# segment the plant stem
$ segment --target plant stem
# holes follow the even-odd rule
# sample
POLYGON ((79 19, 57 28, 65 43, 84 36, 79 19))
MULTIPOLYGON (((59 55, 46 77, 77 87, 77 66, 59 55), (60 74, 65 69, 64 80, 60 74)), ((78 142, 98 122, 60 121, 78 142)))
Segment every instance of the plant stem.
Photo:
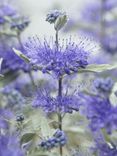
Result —
MULTIPOLYGON (((58 105, 58 126, 61 131, 62 129, 62 118, 60 106, 62 104, 58 105)), ((59 78, 58 83, 58 97, 61 98, 62 96, 62 78, 59 78)), ((58 31, 56 31, 56 36, 55 41, 56 47, 56 51, 58 51, 58 45, 59 47, 58 38, 58 31)), ((60 153, 60 156, 64 155, 63 154, 62 146, 61 145, 59 149, 60 153)))
POLYGON ((28 72, 28 73, 32 84, 34 89, 36 89, 37 86, 36 85, 31 71, 28 72))
MULTIPOLYGON (((58 97, 61 98, 62 96, 62 78, 59 78, 58 83, 58 97)), ((59 129, 62 130, 62 116, 60 110, 61 112, 60 107, 59 105, 58 108, 58 117, 59 129)), ((62 146, 60 146, 60 156, 62 156, 63 155, 62 146)), ((60 105, 61 105, 61 104, 60 103, 60 105)))
MULTIPOLYGON (((58 97, 61 98, 62 96, 62 79, 61 77, 58 81, 58 97)), ((60 111, 61 111, 59 105, 58 108, 58 112, 59 110, 58 115, 59 125, 59 129, 62 130, 62 117, 60 111)))
POLYGON ((59 45, 58 40, 58 31, 56 31, 56 38, 55 42, 56 46, 56 50, 58 51, 58 43, 59 45))

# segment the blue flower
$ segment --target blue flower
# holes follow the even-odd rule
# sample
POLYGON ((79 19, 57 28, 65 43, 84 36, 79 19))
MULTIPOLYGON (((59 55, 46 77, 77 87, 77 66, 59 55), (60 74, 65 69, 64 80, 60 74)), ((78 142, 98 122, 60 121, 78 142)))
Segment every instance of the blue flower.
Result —
POLYGON ((90 2, 92 3, 87 4, 87 6, 83 9, 82 13, 82 17, 89 22, 95 23, 96 21, 97 23, 100 22, 101 18, 101 9, 103 9, 105 13, 106 13, 112 9, 116 7, 117 7, 117 1, 115 0, 104 0, 106 1, 102 1, 104 2, 103 5, 102 5, 100 1, 90 2))
POLYGON ((20 146, 15 136, 14 138, 12 135, 12 137, 7 135, 3 136, 5 135, 0 135, 0 156, 24 156, 24 154, 22 150, 21 151, 20 146))
POLYGON ((6 16, 10 16, 11 17, 17 14, 17 13, 14 7, 9 4, 4 4, 0 6, 1 11, 0 9, 0 15, 6 16))
POLYGON ((78 45, 71 41, 71 38, 69 41, 67 40, 60 44, 59 43, 58 50, 57 50, 55 42, 54 43, 52 39, 49 41, 44 40, 44 42, 41 42, 37 37, 35 38, 30 38, 27 43, 24 44, 24 46, 27 56, 29 57, 32 64, 40 66, 40 69, 41 67, 43 73, 53 72, 56 77, 60 77, 65 74, 69 74, 77 72, 80 68, 84 68, 88 65, 88 61, 89 51, 85 49, 85 44, 82 40, 78 45))
POLYGON ((29 19, 25 17, 19 16, 17 19, 17 17, 13 19, 12 23, 11 24, 11 29, 14 30, 21 32, 25 30, 25 29, 29 24, 30 23, 29 19))
POLYGON ((3 59, 2 70, 3 73, 6 73, 10 71, 14 71, 23 70, 25 72, 27 72, 31 70, 31 66, 28 64, 27 64, 16 55, 14 53, 11 48, 6 47, 6 49, 2 48, 7 45, 1 45, 0 48, 1 46, 0 53, 0 57, 4 58, 3 59))
POLYGON ((13 119, 13 115, 11 111, 10 110, 1 108, 0 111, 0 129, 8 129, 9 128, 9 124, 7 120, 11 119, 12 117, 13 119))
POLYGON ((54 134, 53 137, 43 141, 38 145, 44 149, 49 150, 55 147, 64 146, 67 142, 67 138, 64 132, 58 129, 54 134))
POLYGON ((96 154, 97 152, 98 156, 116 156, 117 154, 117 146, 112 142, 107 142, 104 137, 104 135, 100 132, 102 131, 97 131, 99 132, 93 133, 93 135, 95 143, 96 148, 95 146, 95 151, 97 151, 96 154))
POLYGON ((90 122, 89 121, 89 125, 92 131, 96 131, 101 129, 104 128, 106 129, 107 133, 111 134, 112 132, 113 131, 117 129, 117 108, 112 106, 108 98, 108 97, 103 98, 99 96, 85 96, 83 97, 87 100, 86 101, 84 108, 85 106, 84 110, 85 108, 85 114, 87 118, 90 122))
POLYGON ((112 34, 109 36, 105 35, 105 36, 102 40, 101 42, 102 44, 103 49, 110 54, 115 54, 117 51, 117 43, 116 45, 117 41, 117 35, 116 34, 112 34))
POLYGON ((56 95, 56 91, 55 90, 53 95, 53 92, 51 90, 47 90, 47 89, 45 90, 38 90, 38 92, 36 94, 35 98, 34 98, 32 106, 35 108, 42 108, 46 113, 50 113, 55 112, 55 113, 59 111, 59 113, 72 113, 74 111, 79 111, 80 104, 81 106, 83 101, 83 100, 80 95, 80 94, 76 93, 69 95, 65 95, 64 93, 62 97, 60 97, 56 95))
POLYGON ((65 12, 61 12, 60 10, 53 10, 47 14, 46 21, 48 21, 50 24, 55 23, 56 20, 59 16, 64 15, 65 15, 65 12))
POLYGON ((99 93, 99 94, 104 93, 105 94, 106 93, 110 93, 114 84, 114 83, 112 79, 108 77, 109 78, 99 78, 95 79, 93 84, 95 88, 99 93))
POLYGON ((7 86, 6 86, 2 89, 0 90, 0 94, 1 92, 3 96, 6 97, 6 102, 7 106, 12 107, 16 107, 20 108, 25 102, 25 100, 21 93, 17 90, 13 88, 9 85, 7 86))

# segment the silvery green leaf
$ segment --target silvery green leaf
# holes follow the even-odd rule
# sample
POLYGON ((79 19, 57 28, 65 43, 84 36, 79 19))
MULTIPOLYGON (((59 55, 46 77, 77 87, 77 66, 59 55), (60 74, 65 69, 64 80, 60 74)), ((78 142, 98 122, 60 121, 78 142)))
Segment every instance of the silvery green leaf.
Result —
POLYGON ((24 144, 25 144, 29 142, 35 138, 36 134, 34 133, 27 133, 22 136, 20 141, 21 145, 24 144))
POLYGON ((15 53, 17 55, 22 59, 28 63, 30 62, 30 59, 20 51, 14 48, 13 49, 13 50, 15 53))
POLYGON ((3 58, 0 58, 0 71, 1 69, 1 65, 3 61, 3 58))
POLYGON ((90 72, 103 72, 109 70, 116 69, 117 68, 117 64, 90 64, 92 65, 88 65, 85 69, 79 69, 79 73, 90 72))
POLYGON ((50 137, 54 134, 53 133, 50 127, 47 119, 43 113, 41 111, 41 124, 40 122, 41 126, 41 132, 44 138, 45 137, 46 139, 46 137, 50 137))
POLYGON ((68 19, 67 16, 68 15, 63 14, 65 15, 61 15, 56 19, 55 24, 54 26, 56 31, 58 31, 66 24, 68 19))
POLYGON ((73 153, 73 156, 93 156, 93 155, 90 149, 85 148, 81 147, 79 147, 78 150, 73 153))
POLYGON ((110 101, 113 106, 117 106, 117 82, 116 82, 113 87, 112 92, 110 96, 110 101))
MULTIPOLYGON (((3 58, 0 58, 0 71, 1 73, 1 67, 3 60, 3 58)), ((2 76, 4 75, 0 74, 0 77, 4 77, 2 76)))

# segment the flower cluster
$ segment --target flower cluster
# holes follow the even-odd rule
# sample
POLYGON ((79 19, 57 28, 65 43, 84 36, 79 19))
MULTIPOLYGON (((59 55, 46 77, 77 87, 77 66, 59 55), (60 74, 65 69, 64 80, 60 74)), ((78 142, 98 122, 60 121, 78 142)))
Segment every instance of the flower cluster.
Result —
POLYGON ((106 78, 105 79, 103 78, 99 78, 95 79, 93 84, 96 89, 99 93, 110 93, 114 84, 114 83, 110 77, 106 78))
POLYGON ((21 114, 16 116, 16 120, 17 122, 21 122, 24 121, 24 116, 21 114))
POLYGON ((52 94, 51 90, 47 91, 48 90, 44 91, 41 90, 37 92, 33 102, 32 106, 36 108, 41 108, 47 113, 58 112, 59 110, 59 113, 72 113, 74 111, 79 111, 80 104, 81 106, 83 101, 83 100, 81 96, 77 93, 75 93, 72 95, 63 95, 62 97, 56 96, 52 94))
POLYGON ((85 22, 87 22, 93 29, 84 30, 88 35, 93 35, 93 37, 99 40, 100 43, 101 41, 101 45, 104 51, 104 52, 108 52, 110 54, 115 54, 117 51, 116 40, 117 42, 116 28, 117 24, 116 19, 113 12, 114 9, 117 8, 117 1, 115 0, 105 0, 103 1, 96 1, 87 5, 83 11, 82 10, 82 14, 83 20, 85 16, 85 22), (98 28, 94 26, 96 25, 95 24, 99 25, 98 28))
POLYGON ((0 156, 24 156, 24 154, 22 150, 20 149, 19 144, 16 138, 17 137, 12 137, 7 135, 3 136, 5 135, 0 135, 0 156))
POLYGON ((83 41, 79 42, 79 45, 77 45, 73 42, 70 40, 63 43, 60 46, 60 43, 57 51, 56 46, 56 44, 51 40, 47 42, 46 40, 43 42, 42 42, 37 38, 30 38, 29 40, 24 46, 26 53, 30 60, 32 64, 37 65, 39 65, 42 70, 43 73, 53 72, 56 76, 56 77, 60 77, 65 74, 70 74, 74 72, 79 72, 77 71, 81 68, 85 68, 88 64, 88 61, 89 51, 86 50, 85 44, 83 41))
POLYGON ((116 7, 117 7, 117 4, 116 0, 106 0, 102 1, 104 2, 102 5, 100 1, 90 2, 92 3, 88 4, 87 5, 83 11, 82 10, 82 15, 83 19, 85 16, 85 20, 89 21, 87 22, 91 22, 93 23, 98 22, 96 23, 100 22, 101 18, 101 10, 104 9, 102 10, 106 13, 112 9, 116 7))
POLYGON ((11 29, 14 30, 21 32, 28 26, 30 22, 28 18, 24 17, 17 17, 19 18, 15 18, 11 24, 11 29))
MULTIPOLYGON (((4 49, 1 45, 0 48, 1 46, 0 53, 0 57, 2 57, 4 61, 3 60, 2 69, 3 73, 7 73, 9 71, 16 71, 23 70, 25 72, 29 72, 31 69, 30 65, 27 64, 17 56, 14 54, 11 48, 8 48, 4 49)), ((3 45, 6 46, 6 45, 7 44, 3 45)))
POLYGON ((104 50, 110 54, 115 54, 117 51, 117 43, 116 45, 117 41, 117 39, 116 32, 115 34, 108 36, 107 35, 103 38, 101 42, 102 42, 102 46, 104 50))
POLYGON ((19 58, 13 53, 12 46, 14 46, 14 42, 18 48, 23 50, 21 43, 21 41, 19 41, 20 36, 19 36, 24 29, 29 25, 29 19, 19 14, 19 13, 12 5, 8 4, 8 2, 2 4, 2 2, 0 2, 1 3, 0 8, 0 23, 1 28, 0 47, 0 57, 2 57, 4 59, 3 64, 3 73, 5 73, 11 71, 19 71, 17 70, 21 69, 25 71, 29 71, 30 69, 30 67, 23 61, 19 58))
POLYGON ((60 130, 57 130, 53 136, 53 137, 48 139, 48 140, 43 141, 38 145, 44 149, 49 150, 55 147, 64 146, 67 142, 67 138, 64 132, 60 130))
POLYGON ((7 4, 4 4, 0 6, 0 24, 4 24, 9 21, 7 19, 6 17, 12 17, 16 15, 16 11, 11 5, 7 4))
POLYGON ((109 78, 105 78, 107 79, 98 79, 94 81, 94 85, 98 91, 97 94, 98 95, 90 96, 84 96, 85 101, 86 99, 85 112, 87 117, 90 122, 89 124, 92 131, 96 131, 101 129, 104 128, 105 128, 108 134, 112 133, 112 131, 117 129, 117 107, 112 106, 110 101, 109 98, 109 94, 111 91, 113 84, 112 80, 109 78), (108 93, 106 97, 105 94, 105 93, 108 93))
POLYGON ((59 16, 64 15, 65 15, 65 12, 61 12, 60 10, 53 10, 47 14, 46 21, 48 21, 50 24, 55 23, 56 20, 59 16))
POLYGON ((98 130, 102 128, 105 128, 106 129, 108 133, 110 133, 114 130, 117 129, 116 122, 117 124, 117 109, 116 109, 112 107, 110 102, 109 99, 106 99, 102 98, 95 96, 97 97, 90 97, 86 100, 88 100, 86 109, 87 109, 86 115, 90 122, 90 128, 94 131, 98 130))
POLYGON ((0 92, 7 98, 6 104, 7 102, 7 106, 11 107, 15 106, 16 107, 21 107, 21 104, 22 106, 25 102, 25 100, 21 93, 15 89, 11 88, 9 87, 11 86, 7 86, 3 88, 3 90, 2 88, 0 92))
POLYGON ((9 127, 9 125, 8 120, 14 117, 13 116, 13 115, 11 111, 7 109, 1 108, 0 109, 0 129, 8 129, 9 127))
POLYGON ((95 147, 96 145, 95 150, 96 151, 98 152, 96 152, 98 156, 116 156, 117 154, 117 147, 115 143, 111 142, 107 142, 104 138, 103 134, 100 132, 99 131, 97 135, 97 133, 95 134, 94 132, 95 147))

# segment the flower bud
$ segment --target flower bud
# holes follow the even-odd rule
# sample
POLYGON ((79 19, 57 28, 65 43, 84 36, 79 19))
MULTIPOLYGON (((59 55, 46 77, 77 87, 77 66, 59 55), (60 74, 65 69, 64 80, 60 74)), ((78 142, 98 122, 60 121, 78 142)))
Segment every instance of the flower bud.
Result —
POLYGON ((62 27, 63 29, 63 26, 67 23, 68 19, 67 15, 64 13, 61 15, 56 19, 54 27, 56 31, 59 31, 62 27))

